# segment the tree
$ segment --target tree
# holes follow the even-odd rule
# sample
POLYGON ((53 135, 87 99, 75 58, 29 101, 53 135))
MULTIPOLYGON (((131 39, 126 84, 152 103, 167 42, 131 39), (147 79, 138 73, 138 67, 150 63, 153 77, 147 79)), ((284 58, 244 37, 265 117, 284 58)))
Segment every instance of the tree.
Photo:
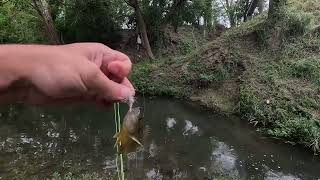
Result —
POLYGON ((269 10, 268 15, 269 19, 275 19, 273 20, 283 17, 285 6, 287 4, 288 0, 270 0, 269 3, 269 10))
POLYGON ((130 0, 125 2, 129 3, 127 4, 130 6, 134 9, 135 15, 136 18, 138 31, 141 33, 142 41, 142 45, 146 51, 147 55, 152 59, 156 59, 155 58, 150 45, 148 36, 147 31, 147 30, 144 18, 142 14, 142 12, 139 5, 138 0, 130 0))
POLYGON ((231 27, 236 26, 242 21, 246 21, 247 19, 247 11, 250 6, 250 0, 224 0, 226 1, 222 2, 223 6, 229 20, 230 24, 231 27))
MULTIPOLYGON (((68 43, 81 42, 99 42, 107 45, 113 48, 118 48, 118 45, 121 40, 121 36, 119 34, 120 26, 124 24, 124 19, 127 14, 123 14, 123 10, 128 10, 122 7, 124 3, 123 0, 114 0, 110 1, 102 0, 67 0, 62 4, 50 4, 54 11, 53 18, 56 26, 59 32, 63 38, 64 42, 68 43)), ((56 1, 52 3, 58 3, 56 1)))
POLYGON ((246 20, 247 18, 251 19, 253 15, 255 10, 257 7, 259 3, 259 1, 263 1, 261 0, 252 0, 249 6, 249 7, 246 12, 246 20))
POLYGON ((46 34, 52 43, 57 44, 61 44, 61 42, 58 34, 55 28, 53 20, 51 14, 49 5, 47 1, 45 0, 32 0, 33 4, 33 6, 38 13, 40 17, 41 17, 45 27, 46 33, 46 34))
POLYGON ((204 24, 206 28, 210 31, 212 28, 214 10, 213 8, 213 4, 212 0, 205 0, 205 4, 203 16, 204 18, 204 24))
POLYGON ((262 13, 264 9, 265 1, 263 0, 259 0, 258 5, 259 14, 261 14, 262 13))
MULTIPOLYGON (((187 0, 174 0, 173 3, 173 4, 167 12, 167 13, 163 21, 162 22, 162 23, 164 27, 168 24, 170 23, 168 22, 173 22, 176 17, 178 20, 182 20, 178 18, 180 17, 179 16, 182 11, 183 11, 183 7, 185 6, 187 0)), ((176 24, 180 24, 179 21, 178 23, 174 23, 176 24)), ((177 27, 174 28, 177 29, 177 27)), ((162 29, 164 29, 163 27, 162 29)))
POLYGON ((8 0, 4 1, 0 1, 0 43, 41 43, 45 41, 42 30, 41 26, 42 26, 37 16, 37 12, 32 8, 31 9, 30 3, 25 0, 21 1, 15 0, 8 0))
POLYGON ((286 20, 287 16, 285 12, 286 10, 285 6, 287 2, 287 0, 270 0, 269 4, 268 21, 268 26, 270 27, 268 31, 269 36, 268 43, 271 50, 275 51, 279 49, 279 48, 282 44, 283 40, 285 37, 285 31, 286 33, 288 27, 283 25, 286 20))
POLYGON ((231 27, 236 25, 236 7, 237 3, 236 5, 235 1, 231 0, 232 1, 228 0, 225 0, 225 8, 227 15, 229 19, 230 25, 231 27))

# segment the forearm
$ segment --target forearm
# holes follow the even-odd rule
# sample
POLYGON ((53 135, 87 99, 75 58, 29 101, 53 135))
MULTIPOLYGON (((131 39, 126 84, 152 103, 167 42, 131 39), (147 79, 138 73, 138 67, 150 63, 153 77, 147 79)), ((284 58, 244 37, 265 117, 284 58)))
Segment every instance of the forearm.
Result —
POLYGON ((0 102, 1 104, 5 103, 9 103, 18 101, 22 101, 23 98, 27 92, 29 82, 28 79, 32 72, 35 70, 37 61, 41 60, 41 57, 45 57, 48 53, 48 46, 30 45, 0 45, 0 102))

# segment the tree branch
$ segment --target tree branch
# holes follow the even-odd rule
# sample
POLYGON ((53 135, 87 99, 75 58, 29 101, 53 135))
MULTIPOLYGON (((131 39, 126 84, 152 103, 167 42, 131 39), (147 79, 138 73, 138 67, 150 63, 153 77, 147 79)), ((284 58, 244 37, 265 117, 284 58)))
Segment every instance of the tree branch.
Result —
POLYGON ((247 17, 249 17, 253 15, 254 11, 256 8, 258 4, 258 1, 260 0, 252 0, 252 2, 251 2, 246 14, 247 17))
POLYGON ((164 25, 168 24, 172 18, 174 18, 178 12, 179 8, 180 8, 188 1, 186 0, 175 0, 173 5, 171 7, 164 19, 163 22, 164 25))

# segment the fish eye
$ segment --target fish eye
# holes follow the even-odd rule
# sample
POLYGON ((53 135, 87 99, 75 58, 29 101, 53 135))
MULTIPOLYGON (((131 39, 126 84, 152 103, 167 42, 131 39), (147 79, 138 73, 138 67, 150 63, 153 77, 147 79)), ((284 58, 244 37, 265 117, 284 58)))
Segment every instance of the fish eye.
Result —
POLYGON ((136 113, 140 114, 140 109, 141 108, 137 107, 134 109, 136 113))

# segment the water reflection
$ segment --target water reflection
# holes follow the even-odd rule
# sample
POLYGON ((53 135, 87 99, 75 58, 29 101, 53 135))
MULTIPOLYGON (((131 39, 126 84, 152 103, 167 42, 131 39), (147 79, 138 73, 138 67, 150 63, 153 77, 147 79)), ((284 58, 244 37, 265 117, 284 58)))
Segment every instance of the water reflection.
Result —
POLYGON ((265 180, 280 180, 278 179, 285 180, 301 180, 300 178, 289 174, 287 175, 286 175, 281 172, 276 172, 268 171, 266 174, 265 180))
POLYGON ((154 169, 150 169, 152 170, 147 171, 146 176, 148 180, 161 180, 163 179, 163 175, 161 175, 160 170, 156 169, 152 168, 154 169))
POLYGON ((158 152, 158 147, 153 140, 149 146, 149 157, 153 157, 152 158, 156 156, 157 156, 158 152))
POLYGON ((168 117, 166 120, 167 124, 167 128, 168 130, 173 129, 177 122, 176 121, 174 118, 168 117))
POLYGON ((185 124, 183 134, 185 136, 198 134, 199 130, 198 126, 193 125, 191 121, 187 120, 185 120, 185 124))
MULTIPOLYGON (((125 172, 128 179, 211 179, 215 177, 224 177, 228 179, 316 179, 320 177, 320 163, 319 158, 299 148, 295 148, 264 139, 253 130, 246 126, 237 118, 210 114, 194 107, 165 99, 146 100, 146 108, 144 122, 145 126, 143 148, 139 148, 136 152, 129 153, 126 159, 125 172)), ((67 107, 49 108, 34 108, 19 106, 9 106, 1 109, 0 118, 0 178, 5 179, 44 179, 49 177, 56 171, 61 173, 72 172, 76 174, 95 172, 104 177, 110 177, 115 175, 116 167, 114 141, 112 137, 114 133, 113 113, 104 109, 98 109, 94 106, 85 105, 67 107)), ((126 113, 126 107, 121 107, 121 114, 126 113)))
POLYGON ((237 156, 233 149, 223 142, 216 141, 214 138, 211 138, 211 142, 213 147, 212 154, 210 158, 212 162, 210 169, 216 174, 218 174, 231 179, 239 179, 240 175, 238 170, 236 166, 237 156))

